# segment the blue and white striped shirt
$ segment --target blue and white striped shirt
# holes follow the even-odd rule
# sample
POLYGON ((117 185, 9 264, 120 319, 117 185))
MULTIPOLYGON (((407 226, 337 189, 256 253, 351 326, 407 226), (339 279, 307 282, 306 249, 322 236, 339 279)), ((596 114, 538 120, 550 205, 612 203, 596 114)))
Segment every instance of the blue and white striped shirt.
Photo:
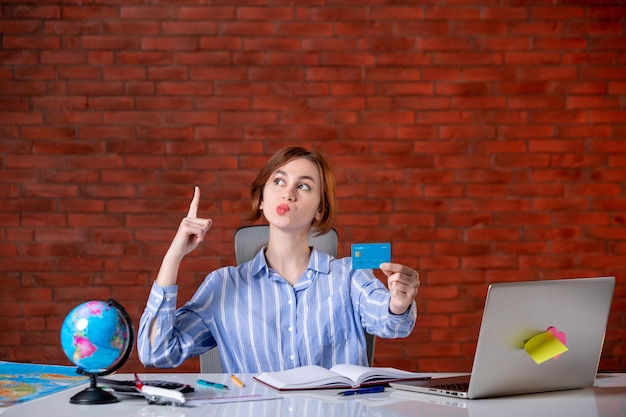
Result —
POLYGON ((138 354, 143 365, 165 368, 177 367, 188 358, 197 356, 218 345, 222 366, 225 372, 240 373, 253 373, 282 370, 312 364, 329 368, 336 364, 345 363, 367 365, 365 331, 383 338, 408 337, 414 326, 417 315, 415 301, 403 315, 394 315, 389 310, 390 293, 370 270, 352 270, 350 258, 337 259, 313 248, 308 268, 293 286, 268 267, 263 249, 250 261, 237 266, 224 267, 210 273, 187 304, 176 311, 177 286, 163 287, 153 284, 146 308, 141 318, 138 336, 138 354), (154 319, 157 333, 154 344, 150 345, 150 324, 154 319))

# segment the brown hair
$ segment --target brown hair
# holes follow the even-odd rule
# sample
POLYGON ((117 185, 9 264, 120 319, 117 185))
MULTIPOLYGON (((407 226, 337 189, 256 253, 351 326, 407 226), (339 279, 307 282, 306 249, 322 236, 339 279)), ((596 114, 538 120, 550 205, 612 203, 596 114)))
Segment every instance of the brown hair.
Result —
POLYGON ((301 147, 291 146, 282 149, 275 153, 261 170, 251 185, 250 191, 252 203, 252 207, 245 219, 253 222, 261 218, 262 213, 260 206, 263 199, 263 190, 265 185, 273 173, 281 167, 293 160, 299 158, 305 158, 312 162, 318 169, 322 183, 319 209, 321 215, 319 220, 313 219, 311 226, 316 235, 322 235, 333 229, 336 212, 335 195, 335 178, 325 158, 318 151, 309 151, 301 147))

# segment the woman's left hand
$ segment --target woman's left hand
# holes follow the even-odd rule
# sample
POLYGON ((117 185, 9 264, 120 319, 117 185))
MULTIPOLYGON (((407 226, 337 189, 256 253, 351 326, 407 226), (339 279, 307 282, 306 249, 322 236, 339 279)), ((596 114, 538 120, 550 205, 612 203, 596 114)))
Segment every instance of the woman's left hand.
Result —
POLYGON ((407 311, 417 295, 420 284, 418 271, 401 264, 391 263, 383 263, 379 267, 387 277, 388 284, 388 288, 391 294, 391 298, 389 308, 392 313, 399 315, 407 311))

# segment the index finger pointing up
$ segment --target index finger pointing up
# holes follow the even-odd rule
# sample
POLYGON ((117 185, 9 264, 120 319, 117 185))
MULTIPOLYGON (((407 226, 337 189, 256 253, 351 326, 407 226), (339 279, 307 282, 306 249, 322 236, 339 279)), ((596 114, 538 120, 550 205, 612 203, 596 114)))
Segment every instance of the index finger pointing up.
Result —
POLYGON ((187 217, 190 218, 197 218, 197 215, 200 197, 200 190, 198 186, 195 186, 194 191, 194 195, 191 203, 189 209, 187 217))

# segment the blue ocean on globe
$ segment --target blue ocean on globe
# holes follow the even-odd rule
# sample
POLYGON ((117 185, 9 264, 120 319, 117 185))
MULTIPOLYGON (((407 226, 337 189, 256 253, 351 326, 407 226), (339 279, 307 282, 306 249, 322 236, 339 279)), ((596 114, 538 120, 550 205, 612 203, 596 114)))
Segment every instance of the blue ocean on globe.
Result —
POLYGON ((110 368, 120 360, 128 347, 129 341, 129 332, 128 324, 119 310, 106 302, 100 301, 89 301, 75 307, 64 320, 61 331, 61 343, 66 356, 77 366, 90 373, 97 373, 102 372, 110 368))

